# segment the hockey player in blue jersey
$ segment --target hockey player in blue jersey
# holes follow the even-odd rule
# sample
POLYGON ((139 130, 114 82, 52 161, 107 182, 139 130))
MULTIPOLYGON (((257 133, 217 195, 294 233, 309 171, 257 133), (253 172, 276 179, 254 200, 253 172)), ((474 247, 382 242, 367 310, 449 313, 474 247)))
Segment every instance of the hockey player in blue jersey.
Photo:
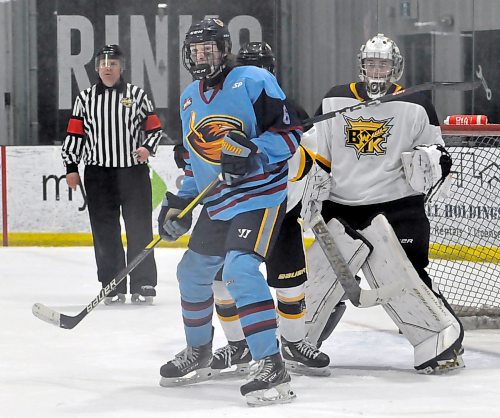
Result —
MULTIPOLYGON (((313 165, 316 147, 316 140, 313 128, 302 136, 300 148, 289 161, 287 209, 279 234, 277 243, 266 261, 267 282, 269 286, 276 289, 278 323, 281 345, 281 350, 287 369, 295 373, 322 376, 328 376, 330 359, 306 339, 306 325, 305 321, 306 303, 304 290, 307 277, 305 246, 303 240, 303 224, 300 215, 302 198, 306 181, 305 177, 313 165)), ((228 344, 214 351, 212 368, 222 376, 230 374, 248 374, 251 357, 234 302, 223 283, 219 273, 213 285, 216 311, 227 340, 228 344)), ((263 68, 275 75, 276 60, 270 45, 265 42, 250 42, 241 48, 236 58, 238 65, 252 65, 263 68)), ((287 101, 293 104, 302 121, 309 118, 307 112, 287 97, 287 101)))
POLYGON ((204 207, 194 228, 186 251, 177 269, 187 347, 161 368, 161 386, 170 386, 205 380, 211 376, 213 295, 212 284, 218 269, 224 264, 223 280, 236 305, 253 359, 259 362, 259 367, 252 380, 242 386, 241 392, 252 405, 291 401, 295 396, 289 387, 290 377, 283 364, 276 338, 276 317, 273 299, 259 267, 274 245, 286 208, 288 169, 287 161, 299 146, 302 127, 294 109, 285 102, 285 97, 274 76, 267 71, 256 67, 233 67, 230 60, 231 40, 226 26, 218 19, 209 18, 192 25, 187 33, 183 49, 183 62, 195 80, 185 89, 180 99, 180 113, 182 122, 184 147, 188 150, 184 181, 177 195, 167 193, 159 218, 159 233, 167 241, 175 240, 190 229, 190 220, 176 218, 182 209, 202 190, 221 173, 224 181, 203 201, 204 207))

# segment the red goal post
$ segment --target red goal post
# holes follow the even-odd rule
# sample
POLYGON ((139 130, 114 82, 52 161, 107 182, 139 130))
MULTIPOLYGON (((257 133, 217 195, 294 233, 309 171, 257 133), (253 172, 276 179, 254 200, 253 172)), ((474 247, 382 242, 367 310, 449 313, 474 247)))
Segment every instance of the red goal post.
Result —
POLYGON ((467 328, 496 327, 500 326, 500 123, 486 125, 445 125, 441 127, 444 141, 453 159, 453 180, 450 197, 427 205, 426 209, 431 225, 431 236, 429 273, 464 323, 467 328))

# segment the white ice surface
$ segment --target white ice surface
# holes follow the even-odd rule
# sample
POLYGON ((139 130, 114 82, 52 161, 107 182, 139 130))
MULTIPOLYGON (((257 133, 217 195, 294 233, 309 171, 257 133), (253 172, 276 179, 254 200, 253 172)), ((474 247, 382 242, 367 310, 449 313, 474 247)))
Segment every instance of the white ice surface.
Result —
MULTIPOLYGON (((158 385, 160 366, 185 347, 175 270, 182 250, 159 249, 156 253, 159 274, 158 295, 153 306, 139 307, 129 304, 117 307, 99 306, 72 330, 57 328, 34 317, 30 311, 34 302, 41 302, 63 313, 75 315, 99 292, 92 249, 87 248, 0 248, 0 417, 59 418, 94 417, 144 418, 155 417, 179 418, 238 417, 301 417, 500 417, 500 332, 491 330, 467 331, 464 342, 466 369, 443 376, 418 375, 412 368, 412 349, 380 307, 361 310, 350 305, 339 327, 323 347, 332 359, 332 377, 293 376, 292 384, 298 398, 292 404, 255 408, 248 407, 239 393, 240 380, 212 381, 178 388, 163 388, 158 385)), ((226 344, 216 319, 215 347, 226 344)))

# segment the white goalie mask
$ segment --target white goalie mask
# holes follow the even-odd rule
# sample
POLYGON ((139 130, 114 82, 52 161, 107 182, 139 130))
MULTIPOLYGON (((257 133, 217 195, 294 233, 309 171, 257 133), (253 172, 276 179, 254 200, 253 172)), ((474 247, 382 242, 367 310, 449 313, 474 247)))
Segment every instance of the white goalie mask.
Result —
POLYGON ((367 93, 370 98, 374 99, 384 95, 389 87, 389 83, 398 81, 401 77, 404 69, 404 59, 396 43, 382 34, 378 34, 361 46, 358 56, 360 71, 359 77, 367 86, 367 93))

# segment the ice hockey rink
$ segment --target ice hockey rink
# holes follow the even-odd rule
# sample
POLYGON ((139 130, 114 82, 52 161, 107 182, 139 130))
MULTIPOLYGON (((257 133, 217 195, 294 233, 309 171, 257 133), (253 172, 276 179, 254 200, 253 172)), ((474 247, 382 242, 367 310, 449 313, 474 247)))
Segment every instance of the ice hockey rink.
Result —
MULTIPOLYGON (((500 331, 490 330, 467 331, 464 340, 466 369, 441 376, 418 375, 412 368, 412 350, 380 307, 361 310, 350 305, 345 316, 331 338, 322 347, 330 355, 332 376, 328 377, 292 376, 292 384, 298 398, 291 404, 249 408, 238 391, 242 381, 236 378, 207 382, 176 388, 161 388, 159 384, 159 367, 185 347, 175 269, 183 250, 161 249, 155 251, 159 274, 158 295, 153 306, 135 306, 128 303, 118 307, 99 306, 72 330, 61 329, 41 321, 33 316, 31 310, 33 303, 41 302, 63 313, 75 315, 100 291, 95 276, 95 265, 92 247, 52 248, 0 248, 0 276, 2 287, 0 294, 0 416, 7 418, 34 418, 117 417, 121 418, 182 417, 328 417, 500 417, 500 331)), ((215 318, 215 348, 226 344, 215 318)))

